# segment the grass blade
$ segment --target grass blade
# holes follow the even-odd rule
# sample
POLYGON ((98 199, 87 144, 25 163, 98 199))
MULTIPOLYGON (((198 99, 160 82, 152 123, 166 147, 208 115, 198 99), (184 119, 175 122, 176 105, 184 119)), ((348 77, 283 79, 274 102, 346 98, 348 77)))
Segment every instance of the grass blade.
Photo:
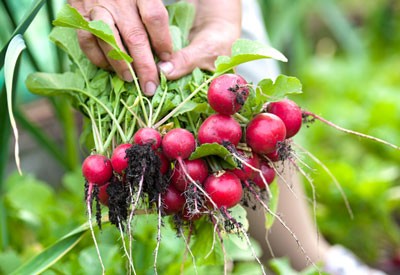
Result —
POLYGON ((19 274, 40 274, 54 264, 70 251, 75 245, 79 243, 83 236, 88 230, 88 224, 85 224, 80 227, 74 230, 43 251, 39 254, 10 274, 14 275, 19 274))
POLYGON ((20 174, 22 174, 20 165, 19 152, 18 135, 18 131, 12 109, 13 104, 12 101, 13 81, 15 65, 16 65, 18 58, 22 51, 26 48, 25 43, 22 37, 22 35, 18 34, 11 40, 6 52, 5 59, 5 63, 4 70, 6 90, 7 97, 8 113, 10 120, 15 139, 15 159, 17 168, 20 174))

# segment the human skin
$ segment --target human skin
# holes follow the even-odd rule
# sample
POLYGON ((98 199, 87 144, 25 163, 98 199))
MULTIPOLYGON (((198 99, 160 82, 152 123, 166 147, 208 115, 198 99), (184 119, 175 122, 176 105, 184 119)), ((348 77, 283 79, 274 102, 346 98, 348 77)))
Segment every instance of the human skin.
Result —
MULTIPOLYGON (((195 21, 189 35, 190 44, 185 48, 179 51, 173 52, 171 38, 168 25, 168 15, 162 0, 68 0, 69 4, 74 7, 88 20, 102 20, 110 26, 119 46, 133 57, 132 65, 144 93, 149 96, 153 95, 159 83, 159 69, 163 72, 168 79, 177 79, 191 72, 196 67, 207 70, 213 70, 216 56, 223 55, 229 55, 232 43, 240 36, 241 26, 241 2, 237 0, 194 0, 188 1, 195 5, 196 13, 195 21), (157 65, 154 60, 153 51, 160 61, 157 65)), ((134 80, 130 72, 128 66, 125 62, 111 59, 106 55, 112 48, 106 43, 87 32, 80 30, 78 36, 80 46, 91 62, 104 69, 113 70, 123 79, 129 82, 134 80)))

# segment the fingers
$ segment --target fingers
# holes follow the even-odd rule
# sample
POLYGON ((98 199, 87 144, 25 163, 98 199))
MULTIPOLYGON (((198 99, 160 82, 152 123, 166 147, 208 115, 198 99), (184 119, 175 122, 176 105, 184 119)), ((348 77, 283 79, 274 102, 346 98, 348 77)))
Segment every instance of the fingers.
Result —
POLYGON ((168 14, 166 9, 162 1, 158 0, 138 0, 138 9, 141 16, 142 21, 146 29, 151 41, 151 43, 157 55, 160 59, 165 61, 169 59, 171 55, 173 50, 172 41, 169 29, 169 23, 168 14))
POLYGON ((133 13, 128 16, 121 14, 120 15, 121 20, 116 21, 120 34, 124 41, 125 45, 133 59, 133 66, 138 78, 144 94, 151 96, 155 91, 159 82, 157 67, 154 60, 149 39, 145 28, 138 13, 133 13))
MULTIPOLYGON (((108 57, 107 53, 113 49, 110 45, 103 41, 98 38, 98 44, 103 52, 105 57, 107 61, 114 69, 119 76, 126 81, 131 82, 133 79, 133 77, 126 62, 122 60, 116 60, 108 57)), ((103 6, 95 6, 91 9, 90 16, 91 20, 100 20, 108 24, 113 32, 115 38, 117 43, 121 49, 124 49, 119 33, 115 25, 114 19, 112 15, 110 10, 103 6)), ((98 61, 90 59, 89 54, 88 57, 95 65, 98 61)), ((95 56, 99 58, 98 54, 95 56)))
MULTIPOLYGON (((161 0, 113 1, 101 1, 90 0, 84 1, 70 0, 68 1, 78 9, 82 15, 91 20, 100 20, 109 25, 112 30, 118 46, 122 49, 126 49, 133 58, 133 68, 138 78, 142 91, 147 95, 153 95, 159 83, 158 70, 153 57, 152 46, 155 52, 161 60, 167 60, 171 57, 172 51, 172 41, 170 36, 167 12, 161 0)), ((87 32, 79 31, 78 36, 79 42, 82 49, 92 63, 102 68, 107 69, 113 68, 118 75, 126 81, 131 82, 133 79, 129 66, 125 61, 117 60, 108 57, 107 53, 112 50, 111 46, 87 32)))
POLYGON ((218 33, 213 34, 206 30, 203 32, 198 34, 192 41, 189 46, 186 47, 181 50, 174 53, 169 61, 159 62, 158 66, 161 72, 165 74, 167 78, 172 80, 177 79, 191 72, 196 68, 198 68, 211 71, 215 69, 214 64, 217 57, 221 55, 229 55, 233 40, 227 37, 223 37, 218 33))
POLYGON ((159 62, 157 67, 164 73, 168 79, 177 79, 191 72, 197 67, 206 70, 214 71, 214 63, 217 57, 223 55, 230 55, 231 48, 234 41, 240 36, 241 28, 241 4, 239 0, 221 0, 217 1, 209 0, 191 0, 196 6, 196 18, 189 37, 190 41, 190 45, 172 55, 170 60, 159 62), (223 9, 223 13, 219 12, 223 9))
POLYGON ((109 70, 111 67, 106 57, 100 47, 95 36, 90 33, 86 31, 78 30, 77 32, 79 44, 82 50, 91 62, 95 65, 101 68, 109 70))
POLYGON ((155 63, 152 51, 152 46, 157 56, 162 60, 169 60, 172 53, 172 42, 169 30, 168 15, 164 5, 161 0, 137 0, 137 12, 125 15, 121 14, 120 18, 125 20, 117 20, 117 25, 121 35, 130 54, 133 58, 133 65, 139 79, 140 84, 144 93, 149 96, 153 95, 159 83, 158 69, 155 63))
MULTIPOLYGON (((82 50, 91 62, 97 66, 106 69, 112 69, 106 57, 101 49, 99 45, 96 37, 90 33, 82 30, 78 30, 77 35, 79 44, 82 50)), ((86 20, 90 20, 89 11, 94 4, 94 0, 81 1, 79 0, 68 0, 68 3, 79 11, 86 20)))

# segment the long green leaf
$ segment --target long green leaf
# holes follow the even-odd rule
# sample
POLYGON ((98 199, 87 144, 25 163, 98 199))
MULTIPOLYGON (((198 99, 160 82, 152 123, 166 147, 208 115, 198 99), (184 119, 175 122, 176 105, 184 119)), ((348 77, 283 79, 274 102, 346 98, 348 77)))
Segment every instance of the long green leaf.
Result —
POLYGON ((0 93, 0 125, 2 125, 0 128, 0 140, 2 147, 0 151, 0 195, 2 190, 2 184, 4 181, 4 174, 6 166, 8 162, 8 156, 9 151, 8 149, 10 130, 9 123, 9 119, 7 109, 7 104, 6 91, 4 81, 4 75, 2 70, 0 70, 0 86, 1 88, 0 93))
POLYGON ((44 271, 53 265, 72 249, 82 238, 85 232, 87 232, 89 227, 88 224, 84 224, 71 232, 46 249, 26 263, 24 264, 12 273, 13 275, 26 274, 38 274, 44 271))
POLYGON ((22 37, 23 36, 19 34, 13 38, 9 44, 6 52, 5 59, 5 63, 4 70, 6 89, 7 97, 8 113, 13 131, 15 139, 15 160, 17 168, 20 174, 22 174, 20 165, 19 152, 18 135, 18 131, 12 110, 12 101, 13 83, 14 71, 18 58, 21 53, 25 48, 25 43, 22 37))
POLYGON ((9 44, 11 42, 12 38, 19 34, 24 34, 26 30, 30 25, 45 2, 45 0, 38 0, 31 6, 33 7, 29 10, 21 21, 21 22, 15 30, 10 39, 3 48, 0 53, 0 68, 3 67, 5 59, 6 52, 9 44))

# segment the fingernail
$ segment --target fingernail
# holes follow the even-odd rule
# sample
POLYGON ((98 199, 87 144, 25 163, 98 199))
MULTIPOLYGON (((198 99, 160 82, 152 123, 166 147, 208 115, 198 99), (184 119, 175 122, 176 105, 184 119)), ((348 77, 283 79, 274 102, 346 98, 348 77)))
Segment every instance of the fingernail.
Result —
POLYGON ((167 75, 171 73, 174 69, 174 67, 172 63, 170 62, 160 62, 159 61, 158 66, 161 72, 167 75))
POLYGON ((154 94, 156 90, 157 86, 154 82, 150 81, 145 84, 145 91, 144 91, 146 95, 150 96, 154 95, 154 94))
POLYGON ((125 71, 123 74, 123 79, 127 82, 131 82, 133 81, 133 77, 130 71, 128 70, 129 71, 125 71))

